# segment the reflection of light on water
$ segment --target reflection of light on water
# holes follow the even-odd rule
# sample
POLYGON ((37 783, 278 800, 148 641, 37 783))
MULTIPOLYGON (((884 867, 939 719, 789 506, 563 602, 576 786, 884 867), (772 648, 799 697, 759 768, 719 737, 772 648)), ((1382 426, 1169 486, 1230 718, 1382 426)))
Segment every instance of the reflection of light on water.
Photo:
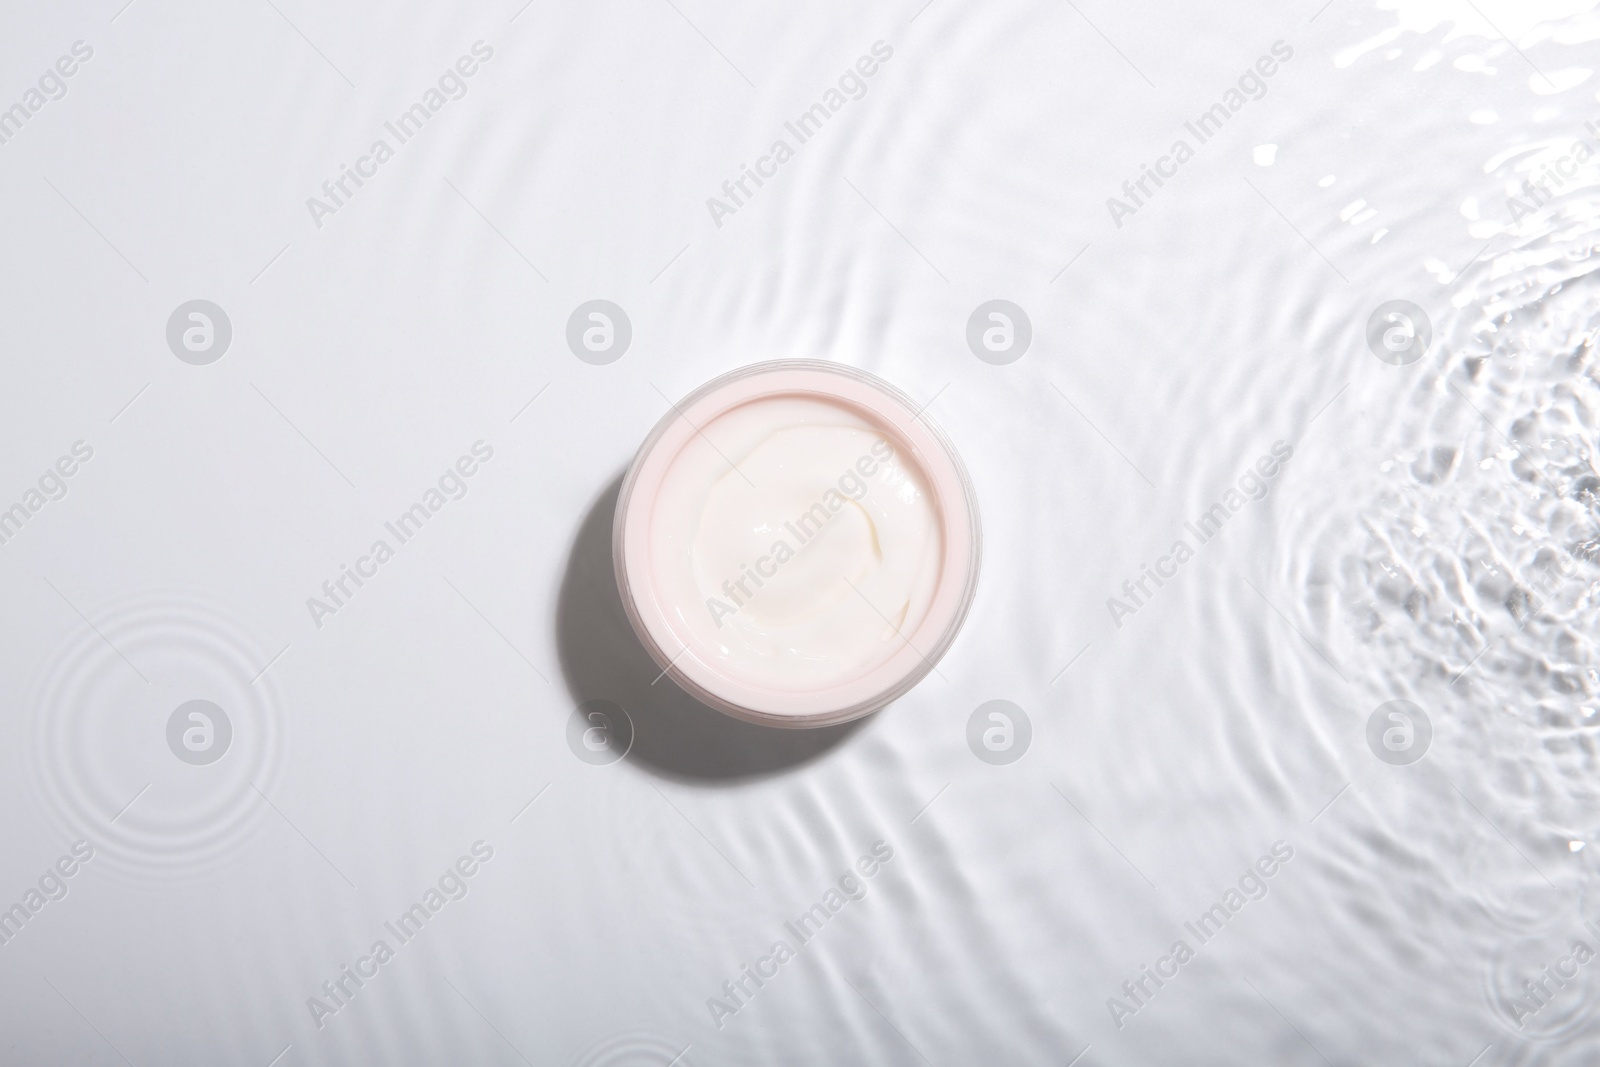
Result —
MULTIPOLYGON (((1593 874, 1579 852, 1600 808, 1595 707, 1600 694, 1600 483, 1600 365, 1595 356, 1600 327, 1600 234, 1590 204, 1561 200, 1542 214, 1543 232, 1490 255, 1461 273, 1432 352, 1388 392, 1372 393, 1372 423, 1386 428, 1374 463, 1348 478, 1363 503, 1322 529, 1315 551, 1334 580, 1334 610, 1322 619, 1328 643, 1364 673, 1355 680, 1377 696, 1406 691, 1437 714, 1440 767, 1478 811, 1458 806, 1469 830, 1465 839, 1448 831, 1442 809, 1424 836, 1453 855, 1445 864, 1470 910, 1458 913, 1493 953, 1484 993, 1497 1018, 1523 1037, 1564 1041, 1589 1023, 1594 1000, 1569 988, 1515 1026, 1506 1005, 1525 979, 1562 954, 1528 932, 1546 930, 1555 914, 1570 920, 1573 889, 1588 890, 1593 874)), ((1585 992, 1600 965, 1582 969, 1585 992)))
MULTIPOLYGON (((1335 53, 1335 66, 1351 67, 1360 58, 1399 41, 1405 43, 1405 34, 1430 35, 1442 25, 1450 26, 1442 38, 1445 45, 1463 38, 1477 38, 1484 42, 1482 54, 1472 54, 1456 64, 1457 69, 1472 72, 1495 73, 1495 67, 1507 62, 1521 62, 1507 44, 1504 35, 1517 42, 1546 22, 1567 20, 1567 36, 1581 42, 1579 26, 1593 18, 1593 4, 1585 0, 1505 0, 1463 5, 1446 0, 1378 0, 1377 9, 1395 12, 1395 24, 1369 38, 1335 53)), ((1551 81, 1565 89, 1584 80, 1550 70, 1551 81)), ((1431 52, 1418 61, 1416 69, 1423 70, 1437 62, 1437 55, 1431 52)), ((1384 53, 1390 58, 1401 58, 1403 48, 1384 53)))
MULTIPOLYGON (((1600 474, 1600 151, 1566 176, 1579 138, 1600 145, 1583 120, 1597 118, 1585 73, 1555 61, 1546 67, 1558 85, 1584 84, 1566 100, 1532 84, 1527 66, 1496 32, 1473 27, 1469 8, 1432 12, 1453 30, 1411 18, 1428 5, 1404 4, 1405 13, 1380 47, 1371 38, 1338 58, 1370 73, 1393 58, 1410 68, 1430 46, 1438 53, 1426 78, 1515 81, 1520 98, 1475 99, 1459 116, 1478 146, 1463 153, 1465 180, 1434 183, 1438 201, 1457 238, 1389 273, 1363 314, 1383 298, 1416 299, 1431 317, 1436 337, 1424 358, 1406 367, 1358 367, 1346 403, 1357 438, 1328 449, 1324 477, 1340 504, 1325 514, 1300 516, 1307 530, 1289 546, 1310 631, 1349 675, 1367 708, 1403 695, 1427 708, 1436 730, 1428 760, 1399 774, 1368 776, 1388 788, 1377 822, 1400 841, 1420 874, 1404 891, 1424 900, 1438 923, 1383 928, 1385 951, 1398 960, 1415 944, 1456 944, 1479 986, 1477 1020, 1491 1017, 1513 1047, 1511 1062, 1575 1062, 1595 1024, 1600 959, 1589 961, 1562 984, 1543 976, 1581 939, 1600 954, 1600 934, 1583 926, 1597 888, 1590 841, 1600 815, 1600 474), (1551 176, 1548 192, 1532 198, 1523 183, 1551 176), (1544 979, 1552 991, 1532 1001, 1526 983, 1544 979)), ((1328 205, 1385 202, 1361 184, 1328 205)), ((1529 28, 1500 25, 1514 39, 1529 28)))
POLYGON ((255 789, 268 790, 282 760, 284 741, 280 691, 272 672, 256 677, 274 654, 219 611, 195 599, 165 595, 130 599, 87 611, 95 630, 80 623, 66 634, 61 649, 35 685, 32 700, 32 763, 45 804, 68 836, 90 840, 110 863, 142 877, 194 876, 210 870, 247 839, 252 829, 271 813, 255 789), (216 762, 199 766, 176 757, 169 746, 168 722, 175 709, 195 698, 212 701, 226 713, 231 731, 226 752, 216 762))

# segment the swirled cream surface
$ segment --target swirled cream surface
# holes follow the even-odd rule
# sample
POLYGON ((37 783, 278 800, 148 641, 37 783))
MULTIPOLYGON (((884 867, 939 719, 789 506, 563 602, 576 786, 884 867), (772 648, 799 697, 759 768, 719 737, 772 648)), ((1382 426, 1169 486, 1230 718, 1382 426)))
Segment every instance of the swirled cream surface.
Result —
POLYGON ((678 630, 700 655, 733 677, 762 686, 811 688, 847 681, 877 666, 899 649, 925 615, 938 580, 943 531, 922 470, 905 446, 852 406, 807 396, 791 395, 758 399, 731 409, 699 429, 666 471, 652 522, 652 564, 678 630))

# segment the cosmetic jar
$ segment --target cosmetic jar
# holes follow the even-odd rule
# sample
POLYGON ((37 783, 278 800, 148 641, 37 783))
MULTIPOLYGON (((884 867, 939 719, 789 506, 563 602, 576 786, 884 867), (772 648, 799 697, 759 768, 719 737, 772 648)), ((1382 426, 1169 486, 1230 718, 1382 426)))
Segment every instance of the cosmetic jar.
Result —
POLYGON ((949 440, 907 395, 874 375, 828 361, 780 360, 744 367, 706 383, 669 409, 644 441, 622 482, 613 529, 613 559, 622 604, 639 639, 666 676, 701 702, 742 720, 790 728, 825 726, 867 715, 906 693, 931 671, 953 642, 976 594, 981 546, 979 511, 970 479, 949 440))

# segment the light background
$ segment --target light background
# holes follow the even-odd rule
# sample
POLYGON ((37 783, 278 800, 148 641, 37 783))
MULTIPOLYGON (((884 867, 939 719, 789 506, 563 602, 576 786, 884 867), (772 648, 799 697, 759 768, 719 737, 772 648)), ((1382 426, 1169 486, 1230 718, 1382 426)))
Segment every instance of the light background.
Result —
MULTIPOLYGON (((1481 473, 1518 488, 1553 436, 1517 430, 1526 413, 1570 406, 1564 448, 1593 454, 1593 163, 1529 222, 1507 217, 1514 186, 1596 121, 1600 25, 1586 3, 1119 5, 1105 2, 726 5, 690 0, 404 5, 119 0, 11 7, 0 16, 0 107, 11 105, 77 40, 94 54, 0 151, 0 508, 15 504, 77 440, 94 455, 0 550, 0 905, 15 901, 78 839, 96 854, 0 951, 0 1061, 21 1064, 1191 1064, 1590 1063, 1596 1051, 1593 965, 1529 1022, 1510 1009, 1522 983, 1592 932, 1594 634, 1580 602, 1561 633, 1527 629, 1492 581, 1437 578, 1484 555, 1442 535, 1434 598, 1362 583, 1371 539, 1417 526, 1409 508, 1515 526, 1474 484, 1442 503, 1437 484, 1481 473), (880 373, 923 402, 960 448, 983 506, 985 567, 974 611, 937 675, 867 722, 808 736, 746 728, 667 692, 617 621, 605 541, 616 480, 669 401, 731 367, 779 356, 835 359, 880 373), (1295 458, 1137 614, 1115 626, 1106 603, 1279 440, 1295 458), (335 615, 315 625, 306 603, 479 440, 494 458, 335 615), (316 223, 305 204, 479 40, 494 56, 337 214, 316 223), (705 204, 879 40, 894 53, 815 138, 719 227, 705 204), (1116 224, 1105 203, 1280 40, 1294 55, 1136 214, 1116 224), (479 840, 494 858, 322 1026, 306 1005, 479 840), (879 840, 894 858, 731 1019, 707 1004, 879 840), (1294 856, 1137 1014, 1119 1019, 1108 1004, 1279 840, 1294 856), (1573 352, 1524 404, 1469 363, 1485 320, 1531 302, 1535 358, 1573 352), (1399 697, 1429 709, 1434 748, 1410 768, 1381 763, 1364 740, 1371 710, 1399 697), (1368 315, 1391 298, 1424 307, 1438 340, 1413 367, 1382 364, 1365 344, 1368 315), (593 767, 567 746, 572 709, 591 698, 627 708, 637 737, 623 762, 593 767), (217 701, 235 729, 223 759, 194 768, 167 749, 167 716, 193 697, 217 701), (1000 297, 1026 310, 1034 341, 1013 364, 980 362, 964 339, 973 308, 1000 297), (634 336, 620 360, 594 367, 566 347, 567 317, 592 298, 625 308, 634 336), (193 367, 167 348, 167 318, 193 298, 224 308, 234 336, 220 361, 193 367), (1019 762, 991 767, 967 748, 968 716, 994 698, 1025 709, 1033 739, 1019 762), (1529 648, 1489 641, 1506 617, 1529 648)), ((1532 584, 1507 556, 1508 587, 1532 584)))

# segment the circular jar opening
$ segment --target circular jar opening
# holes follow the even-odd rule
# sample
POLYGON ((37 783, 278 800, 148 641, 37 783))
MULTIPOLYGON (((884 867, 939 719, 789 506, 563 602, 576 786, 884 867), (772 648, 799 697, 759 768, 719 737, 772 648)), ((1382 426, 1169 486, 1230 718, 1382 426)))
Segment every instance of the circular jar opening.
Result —
POLYGON ((869 373, 822 361, 786 360, 753 365, 716 378, 674 406, 646 438, 623 481, 613 533, 614 563, 622 602, 641 643, 666 674, 697 699, 740 719, 785 727, 821 727, 866 715, 904 694, 933 669, 954 639, 976 593, 981 541, 977 504, 967 473, 946 437, 904 393, 869 373))

